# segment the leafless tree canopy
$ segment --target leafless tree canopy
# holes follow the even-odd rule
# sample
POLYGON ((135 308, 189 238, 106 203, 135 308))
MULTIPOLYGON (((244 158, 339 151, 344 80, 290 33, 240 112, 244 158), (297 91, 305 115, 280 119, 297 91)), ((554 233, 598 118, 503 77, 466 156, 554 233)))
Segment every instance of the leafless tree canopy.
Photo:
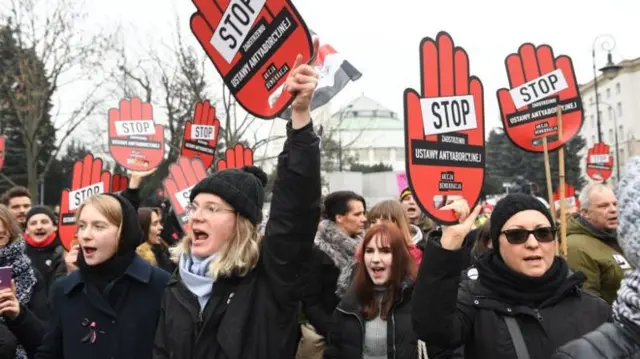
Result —
POLYGON ((42 180, 65 142, 82 123, 92 116, 103 100, 97 96, 105 82, 100 70, 113 42, 115 31, 101 31, 89 36, 83 28, 87 15, 82 9, 82 4, 72 0, 9 0, 9 4, 0 6, 0 17, 12 30, 19 48, 28 50, 18 54, 19 75, 15 80, 14 91, 8 93, 8 100, 24 129, 23 140, 26 147, 28 187, 37 197, 38 181, 42 180), (51 103, 58 111, 51 115, 58 139, 54 151, 43 171, 38 173, 37 163, 42 150, 36 140, 51 103), (61 113, 59 104, 54 103, 55 92, 63 87, 74 86, 80 82, 91 86, 70 113, 61 113), (41 71, 40 63, 44 63, 45 71, 41 71))

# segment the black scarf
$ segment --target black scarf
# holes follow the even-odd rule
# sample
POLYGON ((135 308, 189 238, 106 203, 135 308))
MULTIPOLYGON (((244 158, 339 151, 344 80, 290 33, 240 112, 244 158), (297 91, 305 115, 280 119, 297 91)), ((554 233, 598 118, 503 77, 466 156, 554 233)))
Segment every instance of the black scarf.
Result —
POLYGON ((132 262, 135 255, 135 251, 127 251, 123 253, 117 253, 106 261, 92 266, 87 264, 84 258, 82 250, 78 253, 77 264, 82 278, 86 281, 92 284, 102 293, 109 284, 118 278, 122 277, 129 266, 132 262))
POLYGON ((617 231, 615 230, 599 229, 594 226, 587 220, 583 216, 578 216, 577 218, 581 225, 590 232, 597 238, 604 242, 609 244, 614 242, 617 246, 617 231))
POLYGON ((529 306, 535 309, 545 302, 550 303, 564 295, 570 289, 583 282, 585 278, 582 273, 577 273, 569 277, 569 267, 565 260, 559 257, 555 257, 552 265, 542 277, 531 277, 517 272, 508 267, 498 253, 493 250, 480 257, 476 265, 478 270, 480 283, 486 288, 504 300, 512 304, 529 306))

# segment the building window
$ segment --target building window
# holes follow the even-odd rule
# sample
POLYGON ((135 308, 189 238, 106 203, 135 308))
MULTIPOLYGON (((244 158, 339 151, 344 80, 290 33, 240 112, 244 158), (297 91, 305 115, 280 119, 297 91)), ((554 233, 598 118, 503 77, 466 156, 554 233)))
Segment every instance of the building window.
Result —
POLYGON ((622 103, 620 102, 619 101, 617 105, 618 117, 621 117, 622 115, 622 103))
POLYGON ((625 160, 624 149, 621 149, 620 152, 619 156, 620 156, 619 162, 622 166, 623 165, 625 160))
POLYGON ((618 83, 616 85, 616 94, 620 94, 621 92, 621 85, 622 84, 618 83))
POLYGON ((595 135, 592 135, 592 143, 596 144, 594 143, 596 143, 596 139, 595 135))
POLYGON ((590 115, 590 124, 593 129, 595 126, 595 124, 594 115, 590 115))
POLYGON ((620 124, 619 129, 618 135, 619 139, 624 139, 624 132, 623 125, 621 125, 620 124))
POLYGON ((609 139, 610 143, 613 143, 614 141, 614 133, 613 129, 609 129, 609 139))
POLYGON ((602 99, 601 96, 601 95, 599 92, 597 95, 597 99, 600 103, 602 99))
POLYGON ((611 96, 611 89, 609 88, 607 89, 606 90, 606 96, 608 100, 611 96))
POLYGON ((589 97, 589 103, 591 106, 594 102, 593 97, 589 97))
POLYGON ((374 163, 383 162, 389 162, 390 152, 388 148, 375 148, 374 151, 374 163))

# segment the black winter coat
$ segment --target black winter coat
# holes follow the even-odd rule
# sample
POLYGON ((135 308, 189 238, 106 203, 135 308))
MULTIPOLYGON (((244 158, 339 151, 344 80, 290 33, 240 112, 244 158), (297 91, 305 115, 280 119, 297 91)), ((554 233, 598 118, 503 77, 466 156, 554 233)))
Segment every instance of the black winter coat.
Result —
POLYGON ((312 249, 310 260, 308 262, 308 266, 302 278, 303 296, 303 311, 305 316, 309 322, 315 329, 317 333, 325 337, 327 334, 331 325, 332 315, 340 300, 336 293, 338 279, 340 271, 331 258, 323 251, 314 245, 312 249))
POLYGON ((48 294, 48 288, 42 275, 34 268, 36 280, 29 303, 25 306, 20 304, 20 313, 14 321, 6 317, 6 323, 7 327, 17 339, 18 343, 23 346, 29 358, 34 358, 38 349, 41 344, 46 331, 46 323, 49 317, 48 294))
POLYGON ((152 355, 153 339, 160 308, 160 300, 169 278, 168 273, 149 264, 136 255, 123 276, 117 279, 107 290, 108 301, 93 285, 87 285, 78 270, 56 281, 52 290, 52 316, 49 321, 48 331, 35 359, 114 359, 150 359, 152 355), (95 332, 95 342, 91 343, 91 333, 95 332), (91 323, 95 323, 95 331, 91 330, 91 323), (109 303, 117 303, 114 307, 109 303))
POLYGON ((55 275, 57 271, 61 270, 62 267, 66 268, 64 260, 64 250, 58 237, 49 246, 41 248, 33 247, 27 244, 26 246, 25 253, 30 259, 34 268, 38 270, 44 279, 44 286, 47 288, 51 288, 56 279, 55 275))
MULTIPOLYGON (((364 325, 365 321, 362 315, 362 306, 358 301, 354 293, 349 293, 339 303, 334 313, 324 353, 324 359, 357 359, 362 357, 365 329, 364 325)), ((412 329, 411 314, 411 301, 413 286, 406 283, 399 294, 399 298, 392 308, 391 312, 387 318, 387 345, 389 359, 414 359, 418 357, 417 336, 412 329)))
POLYGON ((153 352, 154 359, 285 359, 294 355, 290 349, 292 325, 296 325, 296 316, 300 298, 299 273, 310 252, 319 220, 320 184, 320 169, 319 142, 311 124, 299 130, 292 130, 290 123, 287 127, 288 137, 278 161, 277 176, 274 186, 269 219, 260 249, 260 257, 256 267, 243 277, 217 278, 211 296, 201 315, 198 300, 182 283, 177 270, 170 282, 162 300, 162 309, 153 352))
POLYGON ((552 359, 636 359, 640 358, 640 327, 636 324, 630 323, 625 321, 621 322, 616 322, 612 323, 606 323, 602 325, 594 331, 584 336, 565 345, 559 349, 552 359))
POLYGON ((13 334, 7 327, 6 325, 0 323, 0 359, 15 359, 16 351, 18 344, 16 337, 13 334))
POLYGON ((444 249, 434 242, 430 240, 425 251, 415 287, 413 302, 413 324, 419 338, 426 342, 446 348, 455 348, 465 344, 465 358, 516 359, 514 346, 503 317, 508 316, 515 317, 525 340, 526 345, 532 359, 548 359, 556 349, 562 345, 591 331, 610 318, 610 308, 603 300, 584 292, 578 287, 572 287, 550 299, 537 308, 507 303, 484 287, 479 281, 469 280, 460 283, 460 273, 468 259, 463 250, 451 251, 444 249))

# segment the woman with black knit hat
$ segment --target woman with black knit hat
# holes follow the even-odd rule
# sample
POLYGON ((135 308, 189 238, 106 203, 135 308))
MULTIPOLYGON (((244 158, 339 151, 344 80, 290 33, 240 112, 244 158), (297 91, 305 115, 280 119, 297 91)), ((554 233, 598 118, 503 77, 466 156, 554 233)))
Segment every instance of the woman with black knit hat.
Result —
POLYGON ((77 236, 80 249, 77 260, 77 270, 56 282, 52 289, 51 317, 49 321, 49 328, 37 355, 36 359, 96 359, 107 358, 132 359, 151 358, 155 328, 159 315, 161 298, 169 277, 168 273, 149 264, 136 255, 136 247, 143 241, 143 233, 134 207, 123 196, 112 194, 90 196, 76 211, 77 236))
POLYGON ((444 210, 453 210, 459 219, 459 225, 443 226, 440 241, 429 241, 425 251, 414 292, 413 305, 413 324, 419 338, 429 343, 447 348, 455 348, 464 344, 466 358, 512 359, 517 358, 548 359, 558 347, 596 328, 610 318, 610 309, 606 302, 581 290, 581 285, 585 278, 582 273, 571 273, 565 259, 555 256, 556 232, 549 210, 537 198, 524 194, 510 194, 498 202, 491 216, 490 235, 493 249, 479 258, 476 264, 478 280, 467 279, 460 283, 460 273, 468 259, 468 253, 460 249, 480 210, 479 206, 471 213, 465 200, 459 200, 445 207, 444 210))
MULTIPOLYGON (((286 83, 288 90, 297 95, 292 104, 292 120, 287 126, 288 138, 278 159, 277 176, 274 184, 269 219, 262 239, 257 228, 261 221, 266 174, 254 167, 219 171, 201 181, 191 190, 187 236, 178 247, 179 265, 170 282, 163 298, 162 309, 154 346, 154 359, 282 359, 293 358, 295 349, 290 343, 291 335, 298 326, 297 315, 300 289, 298 275, 312 246, 319 219, 320 183, 320 164, 319 141, 313 129, 309 109, 311 97, 317 83, 317 74, 311 65, 295 65, 286 83)), ((295 62, 300 64, 300 55, 295 62)), ((313 42, 317 51, 317 40, 313 42)))

